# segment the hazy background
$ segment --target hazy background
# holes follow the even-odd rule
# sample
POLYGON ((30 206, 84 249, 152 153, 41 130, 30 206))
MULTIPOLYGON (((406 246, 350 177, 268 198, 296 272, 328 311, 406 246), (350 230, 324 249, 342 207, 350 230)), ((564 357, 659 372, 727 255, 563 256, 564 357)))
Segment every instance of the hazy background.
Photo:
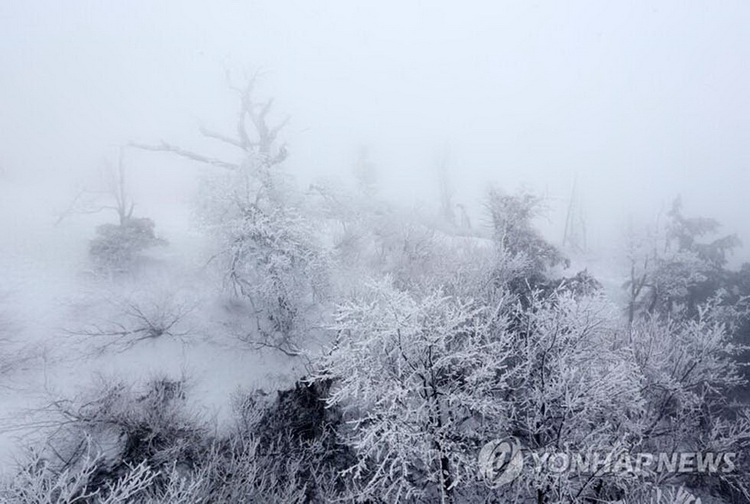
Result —
MULTIPOLYGON (((446 147, 451 153, 451 179, 460 201, 475 211, 488 181, 512 191, 523 184, 548 196, 551 208, 547 231, 558 241, 566 203, 575 175, 587 213, 591 242, 601 247, 621 235, 628 218, 652 219, 680 192, 688 214, 712 215, 750 244, 746 197, 750 156, 750 71, 750 4, 742 1, 577 2, 321 1, 56 1, 4 1, 0 3, 0 174, 3 239, 18 245, 35 225, 47 237, 56 212, 107 158, 116 159, 117 146, 130 141, 169 141, 198 150, 205 144, 196 130, 200 123, 230 133, 236 108, 224 78, 227 70, 237 79, 261 70, 261 94, 276 97, 276 113, 293 116, 285 135, 291 154, 287 166, 304 181, 349 171, 359 146, 368 145, 389 194, 425 202, 436 195, 435 159, 446 147)), ((132 186, 141 214, 155 217, 158 229, 174 233, 186 223, 187 205, 199 168, 169 156, 143 152, 127 154, 132 186)))
MULTIPOLYGON (((197 318, 189 346, 168 339, 89 363, 65 333, 108 314, 100 293, 85 282, 88 246, 98 224, 115 221, 115 214, 74 215, 55 226, 58 216, 82 188, 96 188, 103 164, 117 161, 119 147, 133 141, 153 143, 163 140, 200 152, 213 148, 197 131, 200 124, 231 134, 237 115, 235 96, 227 87, 226 73, 237 83, 260 71, 259 97, 274 96, 276 118, 293 117, 283 134, 291 155, 285 165, 303 187, 320 176, 340 180, 348 178, 360 147, 368 146, 386 196, 437 211, 436 163, 442 152, 450 152, 449 175, 457 202, 467 206, 476 225, 489 183, 513 192, 523 185, 548 197, 549 216, 540 222, 552 242, 560 243, 567 204, 575 178, 586 214, 593 259, 606 258, 595 273, 611 292, 619 292, 626 273, 605 261, 622 252, 627 222, 652 223, 678 193, 683 195, 686 215, 713 216, 748 244, 733 261, 750 260, 750 230, 745 193, 750 186, 750 70, 750 2, 719 2, 583 2, 314 1, 0 0, 0 321, 7 314, 15 343, 34 343, 34 357, 16 377, 0 380, 0 474, 13 444, 20 411, 49 400, 43 393, 69 398, 101 371, 140 377, 154 371, 195 376, 198 399, 210 414, 228 408, 228 397, 238 385, 279 389, 274 380, 290 385, 301 370, 201 338, 225 333, 209 302, 197 318)), ((207 299, 220 282, 206 281, 192 262, 206 264, 200 248, 210 241, 190 227, 191 199, 205 168, 175 156, 129 149, 125 154, 129 191, 136 200, 136 215, 155 219, 158 232, 172 244, 157 251, 173 269, 161 288, 176 293, 183 283, 207 299)), ((159 291, 148 279, 141 287, 159 291)))

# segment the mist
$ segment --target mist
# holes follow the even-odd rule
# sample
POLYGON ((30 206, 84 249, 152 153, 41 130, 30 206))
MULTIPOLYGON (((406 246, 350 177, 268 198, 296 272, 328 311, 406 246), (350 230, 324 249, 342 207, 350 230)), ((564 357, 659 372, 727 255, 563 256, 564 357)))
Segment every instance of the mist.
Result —
MULTIPOLYGON (((735 234, 740 242, 721 242, 721 271, 737 273, 750 258, 750 229, 745 192, 750 185, 750 30, 750 6, 745 2, 471 2, 427 1, 395 2, 222 0, 208 1, 3 1, 0 16, 0 342, 5 332, 23 362, 10 366, 0 402, 0 472, 13 472, 12 458, 42 435, 37 420, 51 397, 77 397, 101 376, 187 376, 195 389, 190 408, 226 427, 232 423, 233 394, 240 390, 288 391, 311 374, 330 339, 334 308, 365 291, 383 274, 420 300, 435 284, 452 296, 440 268, 474 272, 492 262, 485 253, 498 239, 498 208, 516 208, 498 195, 535 194, 541 202, 532 224, 542 239, 565 254, 567 263, 551 261, 545 275, 572 278, 579 270, 593 273, 620 318, 628 301, 632 325, 638 294, 621 286, 635 284, 635 235, 669 242, 669 225, 683 218, 709 217, 719 224, 700 240, 735 234), (272 99, 267 124, 284 125, 272 145, 289 153, 283 160, 283 206, 318 226, 291 240, 320 251, 330 271, 326 297, 314 291, 316 323, 306 320, 310 341, 276 351, 243 348, 236 335, 248 333, 239 304, 230 294, 217 258, 228 235, 216 236, 219 195, 239 186, 220 169, 157 146, 167 145, 245 166, 231 146, 206 136, 206 130, 231 137, 237 131, 238 91, 252 80, 257 103, 272 99), (111 183, 118 166, 124 171, 125 211, 153 222, 155 233, 144 262, 123 277, 94 271, 92 249, 102 225, 117 225, 111 183), (131 320, 136 301, 180 312, 171 340, 84 353, 92 334, 111 336, 131 320), (399 245, 372 245, 400 233, 418 244, 406 251, 426 262, 402 266, 399 245), (357 165, 364 163, 377 193, 358 193, 357 165), (352 228, 359 230, 356 254, 338 256, 352 228), (571 217, 585 241, 570 249, 571 217)), ((461 289, 454 290, 481 300, 485 294, 461 289)))
MULTIPOLYGON (((209 7, 198 2, 106 4, 87 2, 9 2, 3 8, 2 157, 4 171, 36 180, 67 179, 94 167, 116 147, 131 140, 160 138, 195 142, 198 123, 222 126, 234 113, 224 74, 263 74, 262 87, 292 119, 285 136, 291 150, 290 169, 309 179, 347 171, 359 145, 369 146, 392 191, 407 197, 418 187, 426 200, 434 194, 431 177, 435 155, 447 144, 454 155, 452 181, 464 201, 475 201, 487 181, 511 188, 526 184, 558 201, 567 198, 576 174, 590 214, 602 232, 630 213, 652 214, 680 193, 696 213, 709 213, 744 237, 750 231, 740 218, 747 175, 748 82, 744 66, 748 56, 747 10, 740 2, 721 6, 637 3, 619 6, 574 2, 544 6, 524 2, 478 3, 461 8, 449 2, 357 5, 349 2, 329 2, 315 7, 304 2, 220 2, 209 7)), ((180 174, 147 169, 149 180, 175 180, 180 174)))

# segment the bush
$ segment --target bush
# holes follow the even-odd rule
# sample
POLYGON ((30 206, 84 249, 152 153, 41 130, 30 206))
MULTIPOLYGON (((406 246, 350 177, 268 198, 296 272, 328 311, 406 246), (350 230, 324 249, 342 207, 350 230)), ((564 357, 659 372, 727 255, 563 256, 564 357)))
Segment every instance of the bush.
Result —
POLYGON ((325 407, 326 384, 299 384, 290 390, 280 392, 275 401, 257 401, 255 394, 246 395, 238 404, 237 413, 246 421, 223 436, 212 436, 209 429, 187 411, 187 389, 184 381, 158 378, 137 387, 105 382, 99 391, 77 401, 57 401, 54 406, 58 416, 44 450, 32 450, 16 475, 0 487, 0 502, 11 504, 112 504, 124 502, 151 504, 170 504, 181 502, 212 504, 237 503, 291 503, 330 502, 333 496, 343 494, 344 485, 337 477, 347 450, 338 443, 335 433, 337 413, 325 407))
POLYGON ((166 241, 157 237, 154 230, 155 224, 150 218, 125 218, 120 225, 110 224, 105 224, 97 227, 97 237, 90 242, 89 254, 98 270, 116 273, 129 271, 133 269, 144 250, 155 246, 166 245, 166 241))

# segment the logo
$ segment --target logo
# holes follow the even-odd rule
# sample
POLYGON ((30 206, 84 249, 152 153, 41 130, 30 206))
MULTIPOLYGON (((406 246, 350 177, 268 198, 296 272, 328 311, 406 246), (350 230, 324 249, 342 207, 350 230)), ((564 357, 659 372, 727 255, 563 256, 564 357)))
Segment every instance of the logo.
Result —
POLYGON ((481 475, 492 488, 496 488, 508 484, 519 476, 523 468, 524 461, 520 443, 514 437, 509 437, 504 439, 494 440, 484 445, 479 454, 478 462, 481 475))
MULTIPOLYGON (((619 449, 579 451, 556 450, 548 448, 544 450, 527 450, 529 465, 536 475, 544 473, 559 475, 566 473, 574 477, 617 475, 649 477, 655 474, 728 474, 737 471, 738 454, 734 452, 688 452, 634 453, 627 450, 619 449)), ((491 441, 483 446, 478 457, 478 463, 480 475, 490 487, 496 489, 515 480, 523 472, 525 460, 519 441, 514 436, 491 441)))

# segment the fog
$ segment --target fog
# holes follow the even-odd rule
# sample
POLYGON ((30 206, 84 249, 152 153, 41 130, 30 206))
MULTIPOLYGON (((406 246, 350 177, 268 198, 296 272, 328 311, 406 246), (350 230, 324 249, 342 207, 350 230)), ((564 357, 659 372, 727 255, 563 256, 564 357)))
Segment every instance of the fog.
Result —
MULTIPOLYGON (((224 80, 227 70, 238 79, 260 72, 263 94, 276 98, 276 113, 293 118, 284 136, 290 148, 289 168, 309 179, 348 171, 359 145, 368 145, 389 189, 399 196, 433 198, 435 154, 448 146, 452 157, 450 177, 462 201, 475 202, 487 181, 511 190, 524 184, 559 202, 568 198, 575 175, 599 244, 613 238, 605 233, 633 213, 646 220, 679 193, 692 213, 712 215, 746 239, 750 236, 744 217, 744 189, 747 185, 749 101, 746 66, 750 44, 747 26, 750 10, 744 3, 701 4, 634 2, 618 5, 589 2, 475 2, 461 7, 452 2, 253 2, 71 2, 5 2, 1 11, 3 77, 0 81, 0 158, 4 171, 33 182, 67 181, 96 166, 118 146, 133 140, 166 140, 192 145, 200 140, 196 126, 204 123, 218 129, 229 126, 236 107, 224 80)), ((134 171, 145 165, 143 185, 181 187, 180 169, 158 169, 156 161, 138 158, 134 171)), ((141 197, 156 205, 177 198, 161 191, 141 197)))
MULTIPOLYGON (((237 155, 201 134, 201 127, 230 136, 236 129, 238 102, 236 90, 254 77, 257 100, 274 99, 269 123, 289 120, 277 139, 289 149, 283 167, 303 194, 311 195, 316 184, 330 184, 357 200, 353 170, 363 150, 377 175, 378 196, 403 212, 434 216, 439 213, 441 168, 454 205, 463 205, 482 240, 491 234, 487 205, 490 186, 512 194, 523 189, 543 197, 545 211, 535 223, 549 242, 563 249, 563 231, 572 202, 585 218, 589 250, 572 258, 575 269, 592 268, 614 300, 622 301, 628 231, 662 222, 679 194, 685 215, 716 218, 723 234, 735 233, 747 245, 734 249, 728 264, 733 268, 750 259, 750 223, 745 193, 750 185, 750 3, 739 1, 706 2, 484 1, 218 0, 44 1, 0 1, 0 322, 7 311, 17 346, 32 355, 0 397, 0 468, 17 432, 29 430, 18 411, 37 406, 44 392, 70 396, 91 382, 91 374, 117 372, 136 375, 149 368, 194 375, 201 412, 225 420, 231 391, 241 385, 282 389, 309 371, 308 363, 236 353, 234 343, 214 344, 209 335, 233 331, 232 304, 222 302, 220 274, 210 272, 212 243, 196 221, 197 203, 213 168, 170 153, 137 148, 165 143, 238 163, 237 155), (113 212, 78 211, 75 198, 102 190, 108 169, 123 163, 135 216, 154 219, 157 234, 170 242, 154 254, 165 270, 127 284, 91 284, 89 260, 97 226, 117 221, 113 212), (98 355, 84 367, 70 360, 78 347, 62 337, 92 316, 115 316, 109 297, 132 299, 156 292, 192 305, 189 330, 201 335, 190 349, 174 341, 108 357, 98 355)), ((363 273, 348 263, 339 276, 363 273)))

